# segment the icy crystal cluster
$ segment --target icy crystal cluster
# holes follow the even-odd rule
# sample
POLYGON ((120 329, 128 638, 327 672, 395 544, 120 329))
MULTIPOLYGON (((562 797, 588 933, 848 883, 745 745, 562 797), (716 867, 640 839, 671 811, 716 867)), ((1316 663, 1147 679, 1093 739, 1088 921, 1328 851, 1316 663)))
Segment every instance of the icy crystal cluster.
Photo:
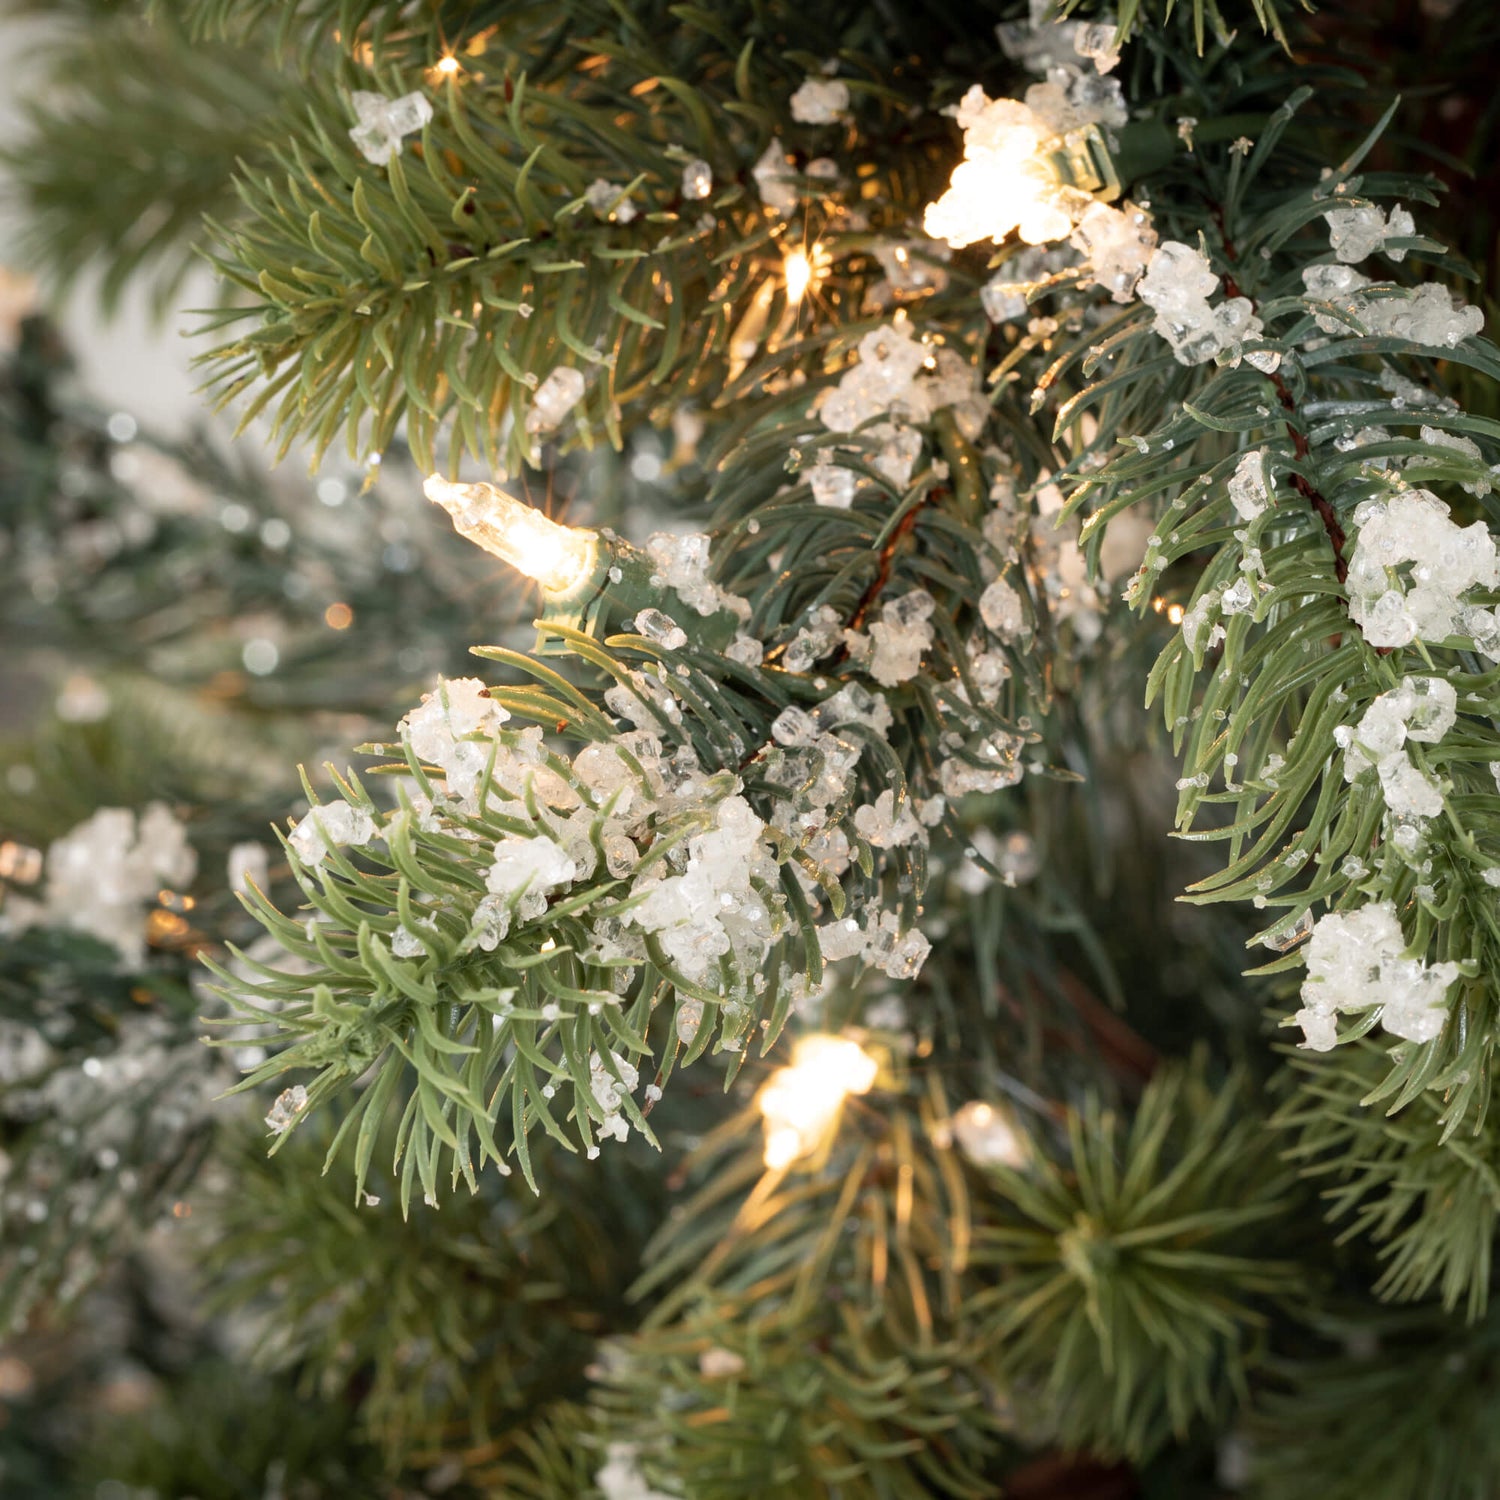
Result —
POLYGON ((1407 677, 1396 690, 1382 694, 1370 704, 1357 726, 1341 726, 1335 730, 1335 740, 1344 751, 1344 778, 1352 783, 1364 770, 1375 768, 1390 815, 1397 820, 1412 821, 1434 817, 1443 809, 1443 795, 1434 781, 1413 763, 1404 748, 1407 742, 1434 744, 1440 742, 1456 722, 1457 695, 1454 686, 1440 677, 1407 677))
POLYGON ((1353 333, 1348 320, 1353 319, 1371 335, 1398 338, 1431 348, 1456 348, 1463 340, 1481 332, 1485 319, 1481 309, 1456 301, 1446 286, 1428 282, 1412 290, 1382 284, 1369 294, 1365 290, 1376 285, 1348 265, 1318 265, 1303 269, 1302 276, 1309 300, 1329 303, 1345 316, 1341 318, 1314 309, 1315 322, 1324 333, 1353 333))
POLYGON ((1024 1135, 1018 1128, 1009 1111, 978 1100, 967 1103, 954 1113, 950 1126, 952 1137, 966 1156, 978 1166, 999 1165, 1018 1170, 1028 1165, 1031 1154, 1024 1135))
POLYGON ((870 627, 872 650, 868 668, 871 676, 883 686, 893 687, 916 676, 921 669, 922 657, 933 641, 933 627, 929 620, 937 606, 933 596, 925 590, 915 590, 884 605, 880 620, 870 627))
POLYGON ((1358 538, 1348 568, 1349 611, 1371 646, 1399 648, 1416 639, 1438 642, 1455 633, 1466 614, 1461 597, 1472 587, 1492 589, 1500 585, 1500 564, 1494 539, 1483 520, 1461 528, 1451 520, 1448 506, 1427 490, 1409 489, 1392 494, 1387 500, 1366 500, 1356 508, 1353 519, 1358 538))
POLYGON ((1057 67, 1075 67, 1087 62, 1092 64, 1099 74, 1106 74, 1119 64, 1120 55, 1114 44, 1117 27, 1113 20, 1107 16, 1088 22, 1052 20, 1049 15, 1055 8, 1051 0, 1030 0, 1028 20, 1002 23, 995 29, 1005 55, 1030 71, 1041 73, 1057 67))
MULTIPOLYGON (((1332 248, 1340 261, 1349 264, 1356 263, 1385 248, 1388 239, 1413 237, 1416 225, 1410 212, 1398 204, 1386 215, 1376 204, 1340 204, 1326 211, 1324 217, 1328 224, 1332 248)), ((1394 262, 1404 259, 1405 249, 1392 249, 1385 252, 1394 262)))
POLYGON ((679 1496, 654 1489, 641 1472, 634 1445, 621 1442, 610 1442, 606 1449, 606 1463, 594 1474, 594 1481, 605 1500, 682 1500, 679 1496))
POLYGON ((652 563, 652 586, 671 590, 690 609, 705 617, 725 610, 746 621, 752 612, 746 599, 722 588, 710 578, 710 539, 703 533, 655 533, 647 540, 646 549, 652 563))
POLYGON ((1167 240, 1157 248, 1137 289, 1140 299, 1155 311, 1155 330, 1170 344, 1179 363, 1197 365, 1222 356, 1235 363, 1241 356, 1244 341, 1258 339, 1263 329, 1248 298, 1233 297, 1212 308, 1208 299, 1220 290, 1220 280, 1202 253, 1183 243, 1167 240))
POLYGON ((468 813, 478 812, 478 788, 489 758, 488 737, 511 717, 507 710, 490 698, 484 684, 475 678, 441 680, 435 690, 423 698, 421 705, 406 715, 401 726, 415 758, 443 770, 445 791, 468 813))
MULTIPOLYGON (((1006 54, 1045 79, 1027 89, 1024 100, 990 100, 978 84, 970 89, 953 112, 964 133, 965 160, 955 169, 948 191, 926 211, 927 233, 960 247, 985 238, 1000 241, 1014 230, 1032 246, 1065 239, 1095 205, 1091 196, 1061 182, 1047 158, 1069 133, 1094 125, 1113 130, 1127 123, 1129 115, 1119 83, 1105 76, 1120 62, 1113 41, 1116 27, 1106 19, 1090 23, 1050 20, 1050 0, 1032 0, 1028 21, 1000 25, 996 31, 1006 54)), ((1095 262, 1099 284, 1114 288, 1133 278, 1131 241, 1144 218, 1127 206, 1127 213, 1095 214, 1079 248, 1096 247, 1101 254, 1095 262)))
POLYGON ((373 818, 368 812, 340 802, 312 807, 306 816, 298 822, 288 838, 289 846, 303 864, 310 867, 318 866, 330 850, 343 847, 367 845, 376 836, 376 826, 373 818))
POLYGON ((198 861, 182 826, 166 805, 157 801, 138 815, 125 808, 104 808, 54 842, 46 853, 44 891, 40 902, 11 895, 0 912, 0 934, 13 934, 33 926, 52 926, 83 932, 117 949, 123 967, 139 966, 147 954, 146 913, 163 888, 181 889, 193 881, 198 861))
POLYGON ((591 183, 584 195, 586 203, 598 219, 625 224, 637 218, 638 211, 627 195, 627 188, 600 178, 591 183))
POLYGON ((798 177, 788 162, 785 147, 774 136, 751 171, 764 207, 778 213, 788 214, 796 209, 799 199, 798 177))
POLYGON ((821 125, 834 123, 849 110, 850 92, 847 84, 839 80, 828 78, 810 77, 791 95, 790 106, 793 119, 799 123, 821 125))
POLYGON ((1385 1031, 1416 1043, 1431 1041, 1441 1033, 1447 1014, 1446 993, 1460 974, 1459 964, 1447 962, 1429 966, 1420 959, 1405 956, 1406 944, 1394 904, 1383 900, 1349 913, 1327 913, 1316 922, 1306 947, 1307 977, 1301 989, 1302 1006, 1293 1019, 1304 1030, 1306 1048, 1328 1052, 1338 1043, 1336 1016, 1378 1010, 1385 1031))
POLYGON ((1230 501, 1240 519, 1247 522, 1254 520, 1266 510, 1271 498, 1266 472, 1266 454, 1264 449, 1254 449, 1241 454, 1227 486, 1230 501))
POLYGON ((1158 238, 1145 211, 1128 203, 1118 209, 1101 202, 1092 202, 1079 219, 1069 242, 1087 258, 1093 283, 1108 291, 1115 302, 1126 303, 1132 299, 1156 249, 1158 238))
MULTIPOLYGON (((879 847, 894 847, 927 834, 890 795, 852 808, 861 744, 844 725, 883 736, 892 722, 886 703, 855 683, 846 684, 814 707, 784 709, 759 757, 763 774, 787 794, 772 801, 773 827, 756 812, 736 775, 706 772, 689 746, 664 746, 665 731, 681 717, 669 673, 634 672, 607 693, 607 706, 635 726, 565 756, 546 747, 539 727, 516 729, 476 679, 444 680, 401 724, 403 740, 427 779, 407 785, 401 807, 390 813, 342 802, 315 807, 297 828, 313 830, 292 852, 326 884, 339 878, 325 860, 327 846, 356 832, 380 864, 382 842, 422 834, 473 846, 486 883, 479 896, 413 894, 411 916, 384 928, 393 962, 427 963, 430 951, 493 952, 510 962, 537 949, 552 907, 564 901, 588 936, 569 945, 598 976, 590 1008, 617 1004, 644 963, 721 994, 722 1045, 737 1050, 753 1013, 749 1001, 766 987, 765 963, 787 923, 779 864, 797 853, 805 889, 819 902, 818 881, 836 885, 852 863, 851 829, 861 827, 879 847)), ((624 1138, 638 1063, 596 1054, 591 1060, 590 1113, 600 1135, 624 1138)), ((894 976, 914 974, 928 948, 920 933, 904 931, 893 913, 866 912, 857 949, 894 976)), ((698 538, 667 538, 656 563, 707 588, 698 538)), ((895 623, 904 621, 899 599, 888 612, 895 623)), ((922 810, 940 816, 941 801, 922 810)))
MULTIPOLYGON (((915 338, 909 318, 901 311, 891 324, 873 330, 860 341, 857 362, 844 372, 837 387, 823 398, 817 410, 824 427, 841 434, 860 430, 876 447, 873 464, 898 488, 909 482, 922 446, 920 434, 908 425, 928 421, 939 409, 951 409, 961 432, 972 441, 981 433, 989 408, 981 395, 973 368, 953 349, 929 347, 915 338)), ((815 497, 823 504, 839 504, 846 490, 843 483, 825 472, 816 479, 815 497)))
POLYGON ((534 438, 545 436, 555 431, 567 415, 584 396, 585 380, 582 372, 572 366, 561 366, 551 371, 534 392, 525 420, 525 431, 534 438))
POLYGON ((384 166, 400 153, 402 138, 421 130, 433 117, 432 105, 421 92, 413 92, 391 100, 369 91, 354 91, 350 98, 360 123, 348 132, 355 145, 370 163, 384 166))

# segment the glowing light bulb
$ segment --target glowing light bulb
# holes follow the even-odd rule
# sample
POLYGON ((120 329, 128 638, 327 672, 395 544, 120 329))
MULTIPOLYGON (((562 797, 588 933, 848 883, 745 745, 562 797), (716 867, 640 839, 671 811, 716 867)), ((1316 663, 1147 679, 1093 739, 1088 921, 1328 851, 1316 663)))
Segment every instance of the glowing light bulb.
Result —
POLYGON ((801 302, 811 282, 813 272, 812 263, 807 253, 799 249, 787 256, 784 263, 784 277, 787 300, 793 307, 801 302))
POLYGON ((1171 603, 1167 609, 1167 618, 1173 626, 1181 625, 1185 614, 1184 607, 1179 603, 1171 603))
POLYGON ((445 55, 435 65, 435 71, 442 75, 451 77, 459 71, 461 66, 457 58, 451 55, 445 55))
POLYGON ((434 474, 425 481, 424 494, 449 513, 458 532, 536 582, 549 594, 567 594, 589 581, 600 564, 599 534, 590 529, 570 527, 554 522, 533 507, 486 482, 454 483, 434 474))
POLYGON ((778 1171, 815 1152, 831 1132, 844 1101, 851 1094, 866 1094, 875 1081, 879 1064, 854 1041, 827 1035, 810 1035, 795 1044, 790 1065, 776 1071, 759 1092, 757 1101, 765 1127, 763 1159, 768 1168, 778 1171))
POLYGON ((958 248, 987 238, 999 242, 1013 231, 1033 246, 1067 238, 1098 193, 1117 197, 1120 184, 1101 131, 1092 124, 1059 136, 1047 119, 1016 99, 990 99, 977 84, 962 99, 955 115, 965 134, 965 159, 953 172, 948 191, 925 210, 924 225, 928 234, 958 248))

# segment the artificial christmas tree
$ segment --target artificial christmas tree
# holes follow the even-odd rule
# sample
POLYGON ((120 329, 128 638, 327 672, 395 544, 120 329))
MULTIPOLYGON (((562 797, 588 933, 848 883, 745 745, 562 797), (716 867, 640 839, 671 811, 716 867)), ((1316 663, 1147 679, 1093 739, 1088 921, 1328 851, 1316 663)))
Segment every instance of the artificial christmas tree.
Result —
MULTIPOLYGON (((39 248, 66 277, 96 259, 173 284, 187 248, 205 249, 226 287, 205 367, 224 404, 280 455, 349 456, 301 496, 200 450, 165 454, 113 422, 71 439, 38 324, 10 375, 7 623, 69 653, 58 717, 13 754, 5 808, 5 1208, 17 1391, 52 1417, 1 1453, 16 1483, 138 1486, 157 1494, 632 1496, 1490 1495, 1495 976, 1498 971, 1496 349, 1430 214, 1444 211, 1384 86, 1396 69, 1349 19, 1275 5, 1057 14, 1013 4, 341 4, 90 6, 13 162, 39 248), (111 1356, 80 1345, 48 1386, 30 1340, 63 1336, 78 1305, 133 1309, 111 1356), (152 1419, 81 1417, 102 1360, 128 1356, 152 1419), (237 1445, 217 1466, 197 1443, 222 1428, 237 1445)), ((1461 4, 1447 23, 1479 44, 1485 8, 1461 4)))

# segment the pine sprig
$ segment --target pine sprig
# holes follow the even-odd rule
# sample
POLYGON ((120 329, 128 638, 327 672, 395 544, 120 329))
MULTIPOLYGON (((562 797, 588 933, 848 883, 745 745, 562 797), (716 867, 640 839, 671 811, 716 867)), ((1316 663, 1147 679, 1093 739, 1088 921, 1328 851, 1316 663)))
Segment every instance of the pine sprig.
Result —
POLYGON ((1382 1050, 1368 1037, 1330 1059, 1296 1058, 1292 1066, 1298 1088, 1273 1121, 1294 1136, 1286 1155, 1313 1181, 1328 1183, 1322 1190, 1329 1222, 1342 1226, 1342 1240, 1366 1236, 1378 1247, 1384 1268, 1373 1289, 1379 1297, 1410 1303, 1438 1292, 1448 1312, 1462 1305, 1471 1324, 1484 1316, 1490 1293, 1492 1250, 1500 1198, 1493 1116, 1487 1114, 1475 1130, 1444 1130, 1441 1096, 1430 1090, 1419 1093, 1408 1107, 1392 1114, 1369 1106, 1389 1064, 1382 1050))
MULTIPOLYGON (((262 303, 255 328, 207 356, 226 402, 253 391, 242 420, 269 406, 282 451, 301 435, 321 454, 342 434, 353 456, 384 450, 402 419, 417 463, 435 469, 441 442, 451 464, 465 451, 505 469, 520 467, 533 443, 526 427, 531 391, 560 364, 582 369, 593 386, 580 410, 581 436, 617 435, 617 409, 655 384, 675 378, 680 392, 701 384, 703 354, 722 359, 729 331, 724 325, 688 355, 683 327, 706 309, 707 297, 735 301, 757 270, 753 252, 767 240, 736 220, 734 187, 709 231, 678 207, 683 153, 617 131, 604 111, 508 81, 447 85, 419 147, 373 171, 349 142, 349 107, 333 92, 314 96, 309 121, 277 155, 277 172, 241 180, 244 219, 221 234, 219 271, 262 303), (592 180, 607 176, 640 200, 637 227, 599 223, 583 197, 592 180), (731 241, 738 242, 722 282, 712 263, 731 241)), ((661 130, 693 139, 695 117, 668 113, 661 130)), ((401 95, 407 82, 389 76, 357 82, 401 95)), ((724 168, 724 147, 694 140, 724 168)))
POLYGON ((33 61, 49 85, 31 94, 24 110, 23 141, 4 152, 4 164, 27 210, 21 250, 63 290, 92 268, 100 268, 99 298, 107 312, 139 275, 149 277, 158 315, 177 294, 206 238, 205 218, 221 216, 233 206, 232 173, 263 160, 264 131, 287 102, 288 86, 256 46, 192 45, 179 27, 168 23, 147 27, 132 13, 67 30, 53 48, 33 61), (128 150, 121 128, 129 120, 128 150))
MULTIPOLYGON (((1277 914, 1260 936, 1278 951, 1293 946, 1309 929, 1314 902, 1344 911, 1387 903, 1404 917, 1405 940, 1419 960, 1453 964, 1460 979, 1442 1035, 1394 1052, 1389 1075, 1371 1095, 1399 1108, 1428 1087, 1443 1094, 1445 1129, 1474 1128, 1484 1113, 1494 995, 1481 976, 1495 969, 1487 875, 1496 834, 1489 830, 1493 671, 1480 666, 1472 634, 1484 635, 1484 589, 1466 593, 1452 629, 1393 648, 1364 639, 1375 627, 1347 575, 1375 565, 1356 550, 1373 508, 1404 504, 1414 485, 1434 486, 1469 511, 1459 489, 1487 490, 1497 433, 1411 379, 1441 358, 1500 374, 1500 354, 1481 337, 1405 334, 1400 318, 1421 294, 1334 268, 1308 228, 1328 212, 1398 192, 1420 201, 1426 186, 1356 173, 1379 128, 1323 182, 1284 194, 1249 219, 1244 176, 1231 165, 1225 196, 1239 207, 1214 209, 1211 246, 1227 295, 1248 297, 1264 325, 1263 337, 1201 381, 1171 418, 1075 488, 1072 503, 1097 505, 1086 532, 1156 485, 1158 523, 1131 594, 1143 610, 1173 569, 1194 570, 1181 633, 1160 657, 1148 686, 1184 756, 1177 822, 1183 834, 1227 846, 1225 870, 1193 886, 1194 901, 1248 900, 1277 914), (1439 814, 1412 826, 1407 801, 1346 755, 1377 699, 1395 698, 1409 682, 1453 698, 1458 718, 1435 744, 1411 743, 1408 775, 1438 798, 1439 814), (1348 282, 1353 295, 1321 291, 1348 282)), ((1085 375, 1116 355, 1141 359, 1145 327, 1083 361, 1085 375)), ((1061 415, 1071 421, 1094 400, 1106 419, 1111 379, 1089 385, 1061 415)), ((1442 248, 1411 234, 1388 241, 1392 255, 1437 255, 1442 248)), ((1276 142, 1264 138, 1246 160, 1246 176, 1263 171, 1276 142)), ((1397 605, 1406 585, 1390 570, 1397 605)))
POLYGON ((1162 1069, 1149 1084, 1129 1124, 1094 1098, 1068 1117, 1067 1151, 1060 1158, 1038 1157, 1028 1170, 991 1166, 994 1217, 974 1232, 975 1271, 991 1285, 980 1296, 999 1370, 1038 1403, 1036 1413, 1065 1448, 1144 1458, 1173 1435, 1182 1440, 1193 1421, 1214 1418, 1234 1391, 1243 1400, 1246 1371, 1257 1362, 1270 1301, 1293 1293, 1299 1273, 1264 1241, 1265 1229, 1289 1210, 1290 1176, 1276 1163, 1256 1123, 1237 1111, 1241 1080, 1211 1088, 1200 1056, 1191 1068, 1162 1069))
POLYGON ((376 1165, 367 1179, 370 1191, 355 1206, 328 1190, 321 1168, 337 1124, 325 1119, 270 1163, 257 1140, 240 1136, 225 1156, 235 1167, 230 1191, 199 1198, 198 1208, 212 1225, 206 1256, 214 1309, 252 1319, 260 1328, 257 1366, 326 1399, 356 1387, 362 1390, 359 1417, 369 1439, 397 1463, 441 1447, 460 1431, 468 1448, 503 1441, 541 1405, 584 1391, 583 1371, 601 1334, 632 1322, 623 1297, 661 1204, 637 1155, 571 1166, 563 1153, 548 1150, 549 1199, 543 1205, 516 1179, 487 1178, 480 1194, 451 1201, 441 1215, 400 1216, 396 1181, 376 1165), (292 1246, 304 1273, 289 1281, 285 1257, 292 1246))

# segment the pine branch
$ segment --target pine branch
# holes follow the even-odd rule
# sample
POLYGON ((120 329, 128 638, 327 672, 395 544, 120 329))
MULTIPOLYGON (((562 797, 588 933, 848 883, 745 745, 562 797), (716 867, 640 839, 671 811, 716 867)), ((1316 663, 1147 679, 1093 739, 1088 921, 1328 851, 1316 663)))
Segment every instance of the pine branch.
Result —
POLYGON ((261 47, 192 46, 179 28, 166 23, 147 28, 134 13, 95 19, 65 35, 33 63, 42 76, 25 103, 23 139, 4 153, 4 162, 25 209, 21 252, 63 290, 95 267, 102 271, 98 295, 107 313, 136 277, 149 278, 158 315, 174 299, 205 241, 204 219, 225 214, 234 204, 231 176, 237 164, 263 161, 266 126, 287 103, 287 83, 266 64, 261 47))
POLYGON ((1038 1403, 1034 1419, 1066 1449, 1141 1459, 1200 1419, 1214 1419, 1254 1363, 1269 1301, 1290 1294, 1299 1279, 1291 1262, 1273 1258, 1264 1230, 1288 1212, 1289 1179, 1258 1142, 1259 1125, 1237 1100, 1242 1081, 1211 1089, 1201 1055, 1191 1068, 1162 1069, 1147 1087, 1129 1127, 1094 1098, 1068 1120, 1067 1151, 1059 1159, 1037 1156, 1024 1173, 998 1164, 990 1168, 998 1222, 975 1229, 975 1271, 992 1284, 980 1299, 1000 1373, 1038 1403))

